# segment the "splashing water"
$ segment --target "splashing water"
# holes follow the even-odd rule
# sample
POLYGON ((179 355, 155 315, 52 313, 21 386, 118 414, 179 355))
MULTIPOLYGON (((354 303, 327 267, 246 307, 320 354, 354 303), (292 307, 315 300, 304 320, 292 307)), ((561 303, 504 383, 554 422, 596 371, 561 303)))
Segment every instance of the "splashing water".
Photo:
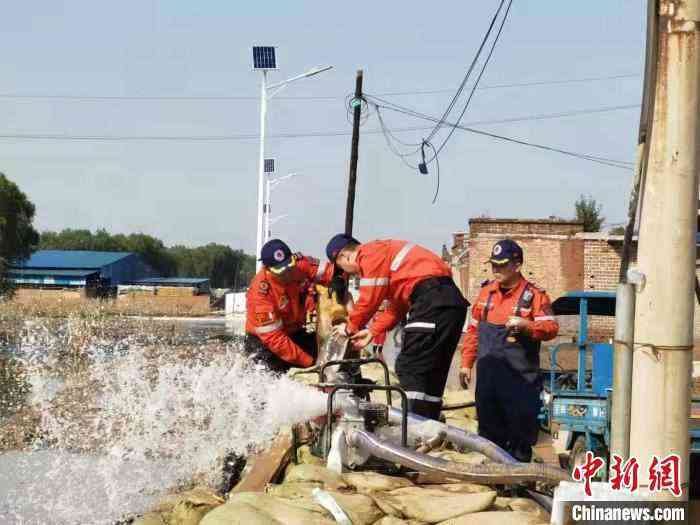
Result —
POLYGON ((322 414, 325 410, 325 394, 284 377, 276 377, 251 365, 239 354, 240 344, 204 343, 176 347, 144 335, 144 326, 138 335, 110 336, 92 327, 76 338, 75 319, 53 332, 40 324, 28 325, 15 356, 23 363, 26 379, 31 386, 30 402, 40 416, 36 439, 30 451, 6 451, 0 455, 0 524, 110 524, 128 514, 145 511, 167 492, 197 482, 215 485, 221 473, 221 460, 228 451, 244 454, 269 442, 280 428, 322 414), (65 355, 67 346, 75 350, 65 355))

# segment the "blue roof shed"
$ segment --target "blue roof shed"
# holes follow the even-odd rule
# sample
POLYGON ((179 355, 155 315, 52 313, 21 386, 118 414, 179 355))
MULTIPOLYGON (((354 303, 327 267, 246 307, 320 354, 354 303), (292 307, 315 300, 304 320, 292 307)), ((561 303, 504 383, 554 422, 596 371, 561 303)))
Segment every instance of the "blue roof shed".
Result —
MULTIPOLYGON (((99 278, 105 286, 115 286, 121 283, 156 276, 156 272, 136 253, 126 252, 107 252, 72 250, 40 250, 31 255, 28 259, 16 265, 12 265, 9 271, 11 279, 21 278, 19 274, 28 275, 41 275, 42 282, 36 284, 60 284, 62 273, 67 271, 74 272, 84 271, 99 272, 99 278)), ((80 285, 75 282, 71 285, 80 285)), ((21 283, 20 279, 15 281, 21 283)))

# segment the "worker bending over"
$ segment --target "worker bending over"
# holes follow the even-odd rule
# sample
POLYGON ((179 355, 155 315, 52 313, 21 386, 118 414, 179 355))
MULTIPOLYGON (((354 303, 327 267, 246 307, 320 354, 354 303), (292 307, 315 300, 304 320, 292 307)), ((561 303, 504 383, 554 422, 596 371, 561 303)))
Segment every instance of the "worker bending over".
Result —
POLYGON ((379 240, 361 244, 351 236, 338 234, 329 241, 326 251, 329 260, 350 275, 360 274, 359 297, 349 315, 348 323, 335 326, 335 331, 350 336, 354 348, 363 349, 378 335, 391 329, 408 314, 401 351, 396 360, 395 369, 401 385, 409 399, 409 411, 435 420, 439 417, 445 385, 453 355, 458 344, 466 315, 468 304, 453 281, 449 267, 438 256, 426 249, 412 243, 400 240, 379 240), (387 308, 374 319, 369 328, 365 327, 385 299, 389 299, 387 308))
POLYGON ((277 238, 267 242, 261 249, 261 259, 263 266, 253 279, 246 296, 247 309, 245 351, 254 361, 263 364, 274 372, 286 372, 291 366, 302 367, 309 367, 314 364, 317 354, 317 346, 315 334, 307 333, 304 328, 307 306, 306 296, 312 282, 328 285, 333 277, 334 265, 300 254, 293 254, 287 244, 277 238))
POLYGON ((490 260, 494 280, 484 282, 472 311, 462 350, 462 367, 460 371, 462 386, 466 388, 471 380, 473 364, 477 362, 476 406, 479 425, 479 434, 505 449, 521 462, 529 462, 532 457, 532 447, 537 441, 539 425, 537 419, 541 404, 540 397, 542 387, 539 356, 540 342, 552 339, 558 334, 559 326, 552 312, 550 300, 546 293, 524 278, 520 271, 523 260, 522 248, 514 241, 507 239, 493 245, 490 260))

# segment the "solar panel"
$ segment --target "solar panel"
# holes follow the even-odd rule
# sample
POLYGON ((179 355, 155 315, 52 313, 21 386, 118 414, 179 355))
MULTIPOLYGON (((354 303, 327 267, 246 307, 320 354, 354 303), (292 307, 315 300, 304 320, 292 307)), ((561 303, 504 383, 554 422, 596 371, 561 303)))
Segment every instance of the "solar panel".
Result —
POLYGON ((253 46, 253 65, 255 70, 260 69, 264 70, 273 69, 277 69, 276 62, 275 47, 269 46, 253 46))
POLYGON ((275 160, 276 159, 273 158, 269 159, 264 159, 264 173, 274 173, 275 171, 275 160))

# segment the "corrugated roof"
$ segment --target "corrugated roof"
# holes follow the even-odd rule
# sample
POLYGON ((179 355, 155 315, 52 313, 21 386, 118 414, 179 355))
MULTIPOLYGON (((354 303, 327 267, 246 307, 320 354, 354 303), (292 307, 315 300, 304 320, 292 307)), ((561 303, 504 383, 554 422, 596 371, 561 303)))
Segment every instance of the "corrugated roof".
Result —
POLYGON ((131 255, 131 252, 107 252, 72 250, 41 250, 32 254, 30 258, 15 267, 20 268, 87 269, 98 269, 116 262, 131 255))
POLYGON ((87 277, 99 273, 99 270, 64 270, 42 269, 15 269, 17 268, 8 270, 8 275, 13 276, 42 276, 65 277, 87 277))
POLYGON ((165 285, 163 286, 172 285, 176 286, 179 285, 197 285, 205 283, 210 280, 207 278, 194 278, 172 277, 158 277, 154 278, 149 278, 133 281, 132 284, 147 285, 165 285))

